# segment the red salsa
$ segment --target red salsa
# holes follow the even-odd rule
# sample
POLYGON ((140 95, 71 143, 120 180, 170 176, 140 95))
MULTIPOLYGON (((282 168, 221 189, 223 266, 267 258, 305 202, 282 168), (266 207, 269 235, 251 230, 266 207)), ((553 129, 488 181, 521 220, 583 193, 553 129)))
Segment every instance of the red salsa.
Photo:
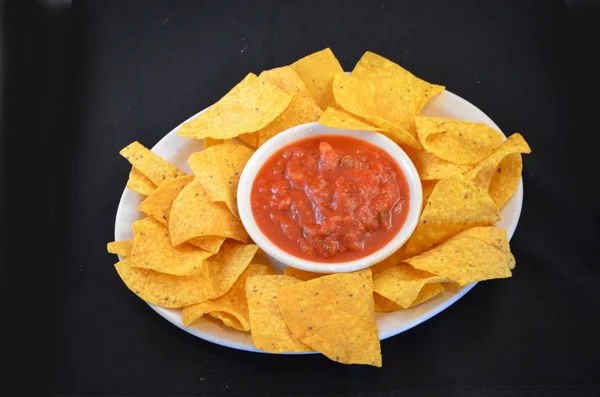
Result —
POLYGON ((259 170, 251 189, 251 204, 254 217, 259 227, 269 240, 281 249, 297 257, 320 262, 346 262, 369 255, 386 245, 400 230, 406 219, 409 208, 409 191, 406 179, 397 163, 387 152, 365 141, 345 136, 322 136, 301 140, 284 147, 272 155, 259 170))

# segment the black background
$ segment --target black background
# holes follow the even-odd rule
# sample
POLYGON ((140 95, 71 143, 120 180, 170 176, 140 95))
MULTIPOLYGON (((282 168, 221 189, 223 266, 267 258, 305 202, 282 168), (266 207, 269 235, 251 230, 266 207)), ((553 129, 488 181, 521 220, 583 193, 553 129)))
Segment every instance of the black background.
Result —
POLYGON ((2 323, 8 335, 1 374, 11 381, 24 372, 30 381, 15 383, 18 391, 34 390, 54 394, 135 395, 156 394, 191 395, 280 395, 284 394, 513 396, 600 395, 600 271, 597 152, 598 61, 591 55, 599 49, 593 11, 586 2, 538 1, 176 1, 97 1, 75 1, 72 8, 50 11, 39 3, 7 2, 3 10, 5 53, 1 152, 2 194, 2 288, 9 311, 2 323), (418 327, 383 342, 383 369, 339 365, 319 356, 275 356, 236 351, 202 341, 172 326, 126 289, 112 267, 117 258, 105 252, 105 243, 113 239, 114 216, 130 167, 117 151, 135 139, 150 147, 180 122, 217 100, 246 74, 283 65, 329 46, 347 71, 368 49, 394 60, 424 79, 441 84, 481 108, 507 133, 522 132, 534 152, 524 158, 524 204, 520 222, 511 244, 518 263, 512 279, 481 283, 451 308, 418 327))

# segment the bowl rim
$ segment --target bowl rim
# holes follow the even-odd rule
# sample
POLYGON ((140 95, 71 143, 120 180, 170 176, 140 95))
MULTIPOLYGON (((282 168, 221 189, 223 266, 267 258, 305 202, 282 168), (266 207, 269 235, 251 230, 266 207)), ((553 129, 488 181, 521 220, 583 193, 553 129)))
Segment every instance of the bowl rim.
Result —
POLYGON ((288 266, 302 270, 320 273, 340 273, 351 272, 365 269, 384 260, 400 249, 412 234, 417 226, 422 206, 422 186, 416 167, 401 147, 386 136, 377 132, 362 130, 347 130, 328 127, 316 122, 312 122, 292 127, 282 132, 270 139, 257 149, 246 165, 240 177, 237 194, 238 208, 241 220, 250 237, 268 255, 288 266), (303 259, 286 252, 268 239, 258 226, 254 218, 250 203, 251 189, 257 174, 264 164, 272 155, 283 147, 303 139, 316 136, 345 136, 352 137, 371 144, 385 151, 396 163, 406 178, 409 189, 409 210, 403 225, 393 238, 385 245, 376 251, 370 254, 351 261, 327 263, 303 259))

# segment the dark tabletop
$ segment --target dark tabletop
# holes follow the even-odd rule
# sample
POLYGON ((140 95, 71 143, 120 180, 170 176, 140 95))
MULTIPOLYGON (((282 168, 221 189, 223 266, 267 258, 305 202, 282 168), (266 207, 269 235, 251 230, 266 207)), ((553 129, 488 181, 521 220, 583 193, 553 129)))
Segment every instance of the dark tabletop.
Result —
MULTIPOLYGON (((21 235, 35 232, 45 260, 23 263, 17 272, 42 272, 30 282, 46 292, 28 310, 19 329, 33 327, 30 343, 50 350, 23 365, 35 365, 33 384, 52 394, 127 395, 163 394, 184 395, 354 395, 511 396, 600 395, 600 276, 598 167, 593 135, 597 134, 597 65, 588 54, 599 46, 584 12, 568 10, 563 1, 357 1, 86 1, 74 1, 73 8, 57 15, 68 27, 49 26, 70 43, 66 49, 53 48, 50 43, 38 44, 44 60, 53 66, 60 56, 68 60, 66 68, 44 77, 32 72, 23 88, 12 87, 19 104, 35 103, 37 115, 20 120, 37 132, 30 139, 24 130, 7 138, 3 153, 16 161, 3 171, 14 189, 27 188, 38 203, 35 223, 18 224, 3 240, 6 248, 21 235), (366 49, 392 59, 424 79, 441 84, 483 110, 507 133, 522 132, 534 151, 524 158, 524 202, 520 223, 510 244, 518 263, 512 279, 480 283, 456 304, 418 327, 382 342, 383 368, 339 365, 321 356, 277 356, 236 351, 200 340, 165 321, 126 288, 113 268, 116 257, 105 252, 105 243, 113 239, 115 212, 131 166, 117 152, 135 139, 150 147, 180 122, 216 101, 247 74, 287 64, 329 46, 349 71, 366 49), (35 149, 35 174, 17 173, 24 155, 16 146, 35 149), (41 83, 42 87, 42 102, 35 95, 41 83)), ((30 244, 27 254, 36 255, 36 245, 30 244)), ((12 195, 6 206, 22 199, 12 195)))

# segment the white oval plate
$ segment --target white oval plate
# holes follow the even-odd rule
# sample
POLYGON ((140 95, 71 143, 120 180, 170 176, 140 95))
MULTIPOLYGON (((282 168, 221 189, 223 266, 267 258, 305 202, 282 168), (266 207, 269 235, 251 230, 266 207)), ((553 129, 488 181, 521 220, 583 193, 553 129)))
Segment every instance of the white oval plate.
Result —
MULTIPOLYGON (((456 293, 444 292, 424 303, 410 309, 387 313, 376 313, 376 320, 381 340, 397 335, 429 319, 453 304, 474 287, 475 282, 464 287, 456 293)), ((248 351, 265 353, 254 348, 250 334, 227 327, 206 315, 187 328, 183 328, 180 310, 164 308, 149 304, 158 314, 176 326, 197 337, 227 347, 248 351)), ((500 131, 499 127, 479 109, 464 99, 446 90, 429 102, 423 110, 422 115, 451 118, 476 122, 482 122, 500 131)), ((191 173, 186 161, 192 153, 203 149, 202 140, 184 138, 177 135, 179 125, 161 139, 151 150, 186 172, 191 173)), ((117 211, 115 225, 115 241, 133 239, 131 224, 145 215, 136 209, 144 197, 126 188, 125 187, 117 211)), ((521 179, 517 190, 500 212, 501 219, 495 226, 505 229, 510 240, 516 228, 521 211, 523 196, 523 183, 521 179)), ((188 119, 193 119, 202 111, 188 119)), ((273 261, 273 265, 283 270, 273 261)))

